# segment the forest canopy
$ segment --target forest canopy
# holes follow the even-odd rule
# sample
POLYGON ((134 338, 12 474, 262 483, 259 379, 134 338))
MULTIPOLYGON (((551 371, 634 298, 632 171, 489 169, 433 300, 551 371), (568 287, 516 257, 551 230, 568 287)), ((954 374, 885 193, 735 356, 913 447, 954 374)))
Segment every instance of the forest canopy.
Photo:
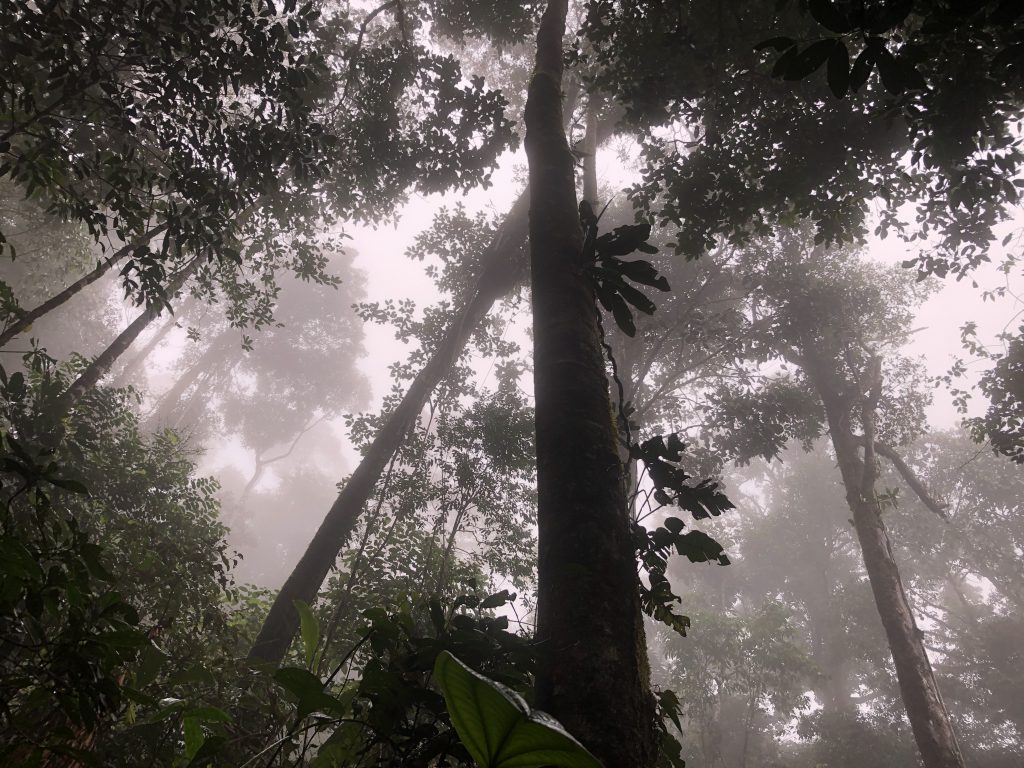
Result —
POLYGON ((11 766, 221 768, 416 766, 671 768, 1018 768, 1024 749, 1024 327, 1019 289, 1024 161, 1024 6, 1014 0, 761 0, 757 2, 402 0, 345 3, 315 0, 0 0, 0 762, 11 766))

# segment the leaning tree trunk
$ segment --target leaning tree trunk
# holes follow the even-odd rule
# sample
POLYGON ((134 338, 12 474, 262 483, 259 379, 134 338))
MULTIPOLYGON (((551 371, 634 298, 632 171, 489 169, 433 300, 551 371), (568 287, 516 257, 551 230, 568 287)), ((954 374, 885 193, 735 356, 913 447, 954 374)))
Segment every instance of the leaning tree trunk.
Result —
POLYGON ((538 487, 538 667, 536 693, 538 706, 549 712, 610 768, 646 767, 654 764, 654 704, 650 692, 634 551, 626 518, 626 505, 596 313, 595 294, 584 261, 573 165, 562 122, 561 88, 567 0, 551 0, 544 14, 538 34, 536 68, 529 87, 525 118, 531 194, 530 221, 538 487))
MULTIPOLYGON (((483 255, 482 270, 474 294, 447 332, 444 338, 394 411, 390 414, 327 514, 304 554, 276 597, 249 654, 250 659, 275 664, 281 661, 299 625, 299 618, 294 608, 294 600, 312 602, 352 531, 384 467, 397 449, 432 390, 448 372, 477 324, 486 316, 494 302, 514 288, 526 271, 522 247, 527 238, 529 194, 528 189, 517 200, 483 255)), ((600 123, 597 132, 598 143, 612 135, 621 111, 616 111, 600 123)))
POLYGON ((86 287, 97 281, 113 268, 117 263, 134 250, 147 243, 167 228, 166 223, 152 228, 138 239, 124 246, 106 259, 99 262, 94 269, 41 304, 26 312, 0 334, 0 346, 4 346, 19 334, 29 329, 33 323, 50 312, 60 307, 86 287))
MULTIPOLYGON (((110 370, 115 363, 161 312, 161 306, 154 304, 148 307, 98 356, 85 368, 79 376, 58 399, 52 412, 53 418, 58 420, 67 414, 110 370)), ((196 257, 191 263, 180 271, 168 285, 166 293, 170 299, 180 291, 184 284, 198 269, 202 260, 196 257)))
POLYGON ((487 314, 495 301, 507 293, 519 282, 524 266, 520 253, 526 237, 528 194, 524 193, 516 202, 484 253, 482 271, 474 293, 425 366, 415 378, 401 401, 384 422, 355 470, 335 500, 300 560, 278 593, 250 651, 250 659, 276 664, 283 658, 299 625, 299 619, 294 607, 295 600, 312 603, 338 555, 351 533, 382 472, 416 418, 434 387, 450 370, 472 332, 487 314))
POLYGON ((228 373, 241 361, 241 346, 229 328, 216 337, 198 359, 193 362, 178 378, 174 383, 158 400, 158 405, 147 420, 147 427, 151 429, 167 427, 177 427, 181 422, 172 418, 179 407, 186 392, 205 373, 213 368, 228 373), (229 352, 231 352, 231 360, 226 360, 229 352))
POLYGON ((863 407, 862 418, 865 434, 861 439, 850 428, 850 404, 829 360, 805 350, 805 369, 824 405, 831 435, 866 570, 894 663, 905 709, 925 768, 963 768, 964 762, 950 718, 938 688, 923 641, 904 588, 875 493, 874 408, 867 393, 861 395, 869 402, 863 407), (864 457, 860 453, 860 443, 864 443, 864 457))

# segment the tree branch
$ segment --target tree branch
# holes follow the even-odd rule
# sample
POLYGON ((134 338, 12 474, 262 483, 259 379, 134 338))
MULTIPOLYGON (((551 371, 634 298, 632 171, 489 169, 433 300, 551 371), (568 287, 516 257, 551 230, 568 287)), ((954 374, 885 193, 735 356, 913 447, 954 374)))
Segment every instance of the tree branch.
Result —
MULTIPOLYGON (((924 484, 919 480, 914 472, 894 449, 883 443, 875 441, 874 446, 876 452, 890 461, 902 478, 929 510, 944 520, 949 521, 946 511, 948 505, 940 502, 931 496, 924 484)), ((866 442, 862 435, 854 435, 855 440, 862 445, 866 442)))

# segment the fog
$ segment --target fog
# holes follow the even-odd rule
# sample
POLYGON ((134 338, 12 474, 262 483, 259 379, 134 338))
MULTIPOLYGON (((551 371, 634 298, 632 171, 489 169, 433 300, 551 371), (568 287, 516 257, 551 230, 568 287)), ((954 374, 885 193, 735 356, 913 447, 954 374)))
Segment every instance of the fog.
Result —
MULTIPOLYGON (((959 47, 905 54, 902 87, 869 78, 860 90, 834 83, 837 53, 823 70, 771 72, 789 37, 750 53, 775 27, 738 7, 702 70, 709 31, 649 54, 664 59, 663 77, 635 38, 661 10, 594 22, 600 2, 570 7, 564 119, 580 215, 571 219, 572 274, 588 281, 585 326, 597 330, 552 354, 600 353, 607 404, 579 422, 545 404, 567 376, 542 372, 545 337, 544 280, 528 267, 552 213, 515 203, 546 165, 524 149, 526 92, 541 4, 411 11, 400 3, 267 11, 296 47, 251 82, 216 85, 208 101, 176 91, 163 102, 167 124, 132 114, 109 124, 54 102, 55 144, 32 151, 73 164, 101 154, 99 135, 119 125, 109 166, 132 162, 134 141, 160 161, 115 175, 26 170, 35 138, 12 105, 35 85, 8 86, 0 180, 0 295, 4 413, 4 586, 2 759, 13 765, 406 765, 483 765, 433 664, 447 650, 481 675, 554 712, 608 768, 615 753, 592 730, 611 719, 560 699, 559 664, 638 670, 651 734, 633 765, 703 768, 1019 768, 1024 752, 1024 489, 1020 441, 1021 234, 1019 52, 1004 95, 966 105, 983 116, 953 155, 931 97, 969 99, 950 76, 959 47), (635 648, 556 644, 543 606, 565 600, 622 625, 590 566, 544 558, 551 529, 569 536, 568 558, 625 547, 637 574, 626 596, 637 603, 635 648), (571 517, 602 479, 616 485, 618 537, 571 517), (222 104, 235 99, 204 153, 181 114, 222 104), (541 434, 563 421, 571 450, 545 459, 541 434), (88 285, 20 327, 27 313, 89 274, 88 285), (326 56, 301 89, 299 50, 326 56), (964 180, 985 167, 1000 174, 992 187, 964 180), (34 745, 27 726, 37 713, 47 735, 34 745), (49 658, 77 660, 55 673, 49 658)), ((900 56, 920 29, 913 15, 871 34, 900 56)), ((151 67, 174 80, 177 65, 151 53, 107 82, 105 94, 151 67)), ((247 17, 227 14, 203 45, 249 34, 247 17)), ((622 693, 582 678, 574 696, 596 707, 622 693)), ((769 15, 817 40, 819 12, 769 15)), ((31 4, 2 12, 12 23, 47 17, 31 4)), ((695 31, 719 17, 681 3, 695 31)), ((11 73, 51 66, 3 54, 11 73)), ((61 50, 62 31, 37 32, 61 50)), ((87 20, 58 4, 60 19, 87 20)))

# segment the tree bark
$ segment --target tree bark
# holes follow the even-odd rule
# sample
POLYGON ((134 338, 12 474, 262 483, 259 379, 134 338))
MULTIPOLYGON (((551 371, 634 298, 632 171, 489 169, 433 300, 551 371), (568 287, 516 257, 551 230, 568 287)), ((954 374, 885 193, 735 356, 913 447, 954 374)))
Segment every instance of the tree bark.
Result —
POLYGON ((147 243, 167 228, 166 223, 152 228, 136 241, 121 248, 105 260, 99 262, 94 269, 46 301, 26 313, 0 334, 0 346, 4 346, 15 337, 29 328, 36 321, 45 315, 61 306, 82 290, 102 277, 130 252, 147 243))
POLYGON ((495 301, 510 291, 520 280, 525 266, 521 253, 528 226, 528 192, 520 196, 489 245, 483 259, 483 268, 473 295, 427 363, 410 385, 402 400, 381 427, 355 470, 334 502, 300 560, 278 593, 249 654, 250 659, 276 664, 283 658, 300 623, 292 601, 299 600, 311 604, 353 529, 379 477, 422 408, 431 391, 450 370, 472 332, 487 314, 495 301))
MULTIPOLYGON (((53 418, 58 420, 64 417, 110 370, 113 365, 154 319, 160 315, 162 308, 158 305, 151 305, 138 317, 98 356, 87 366, 79 376, 58 399, 53 410, 53 418)), ((184 284, 197 270, 201 262, 200 258, 196 258, 173 278, 168 286, 167 293, 168 297, 172 297, 180 291, 184 284)))
POLYGON ((846 397, 831 360, 805 349, 803 355, 805 370, 823 402, 849 505, 871 587, 892 655, 905 708, 925 768, 963 768, 964 762, 950 718, 938 688, 923 641, 903 585, 880 508, 874 492, 875 470, 873 423, 873 404, 863 407, 864 437, 856 436, 850 428, 851 399, 846 397), (863 459, 859 449, 861 441, 864 445, 863 459))
POLYGON ((626 503, 597 319, 594 291, 584 261, 572 157, 563 128, 561 94, 566 0, 551 0, 538 31, 536 67, 529 86, 525 117, 531 193, 530 227, 538 484, 538 666, 536 692, 537 705, 554 716, 609 768, 647 768, 655 760, 654 703, 650 691, 634 551, 626 517, 626 503))

